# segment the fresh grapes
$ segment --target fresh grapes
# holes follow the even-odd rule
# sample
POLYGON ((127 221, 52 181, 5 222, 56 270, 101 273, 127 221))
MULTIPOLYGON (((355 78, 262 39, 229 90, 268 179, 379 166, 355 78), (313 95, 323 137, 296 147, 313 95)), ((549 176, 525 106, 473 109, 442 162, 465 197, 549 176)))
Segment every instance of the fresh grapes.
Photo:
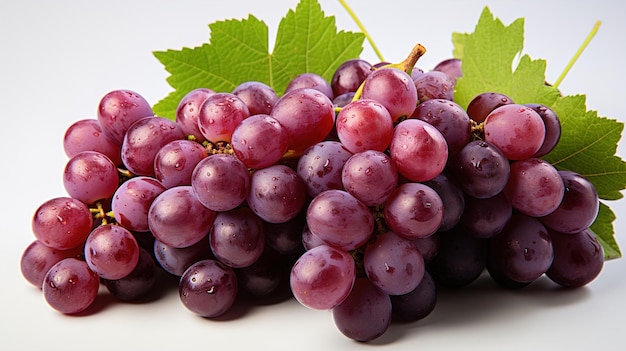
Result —
POLYGON ((174 119, 155 116, 145 99, 131 90, 115 90, 105 94, 97 105, 97 119, 79 120, 68 127, 62 145, 68 158, 62 180, 68 194, 43 202, 31 218, 34 239, 21 255, 20 268, 26 281, 40 289, 51 308, 70 315, 86 310, 97 298, 100 284, 119 301, 138 301, 165 283, 168 276, 177 279, 181 304, 193 313, 212 319, 225 315, 239 299, 293 298, 309 309, 330 310, 337 329, 348 338, 365 342, 381 337, 395 321, 407 323, 424 319, 436 308, 438 288, 461 289, 483 276, 508 289, 521 289, 543 276, 560 286, 575 288, 588 284, 600 274, 604 260, 603 249, 591 229, 599 210, 599 196, 593 184, 581 174, 557 168, 541 158, 555 148, 561 137, 560 119, 550 107, 535 103, 518 104, 502 92, 479 93, 465 109, 453 101, 454 85, 462 75, 460 59, 445 59, 431 71, 352 59, 337 66, 330 80, 309 71, 293 77, 284 91, 278 91, 259 81, 240 82, 232 91, 216 91, 207 86, 191 90, 179 101, 174 119))

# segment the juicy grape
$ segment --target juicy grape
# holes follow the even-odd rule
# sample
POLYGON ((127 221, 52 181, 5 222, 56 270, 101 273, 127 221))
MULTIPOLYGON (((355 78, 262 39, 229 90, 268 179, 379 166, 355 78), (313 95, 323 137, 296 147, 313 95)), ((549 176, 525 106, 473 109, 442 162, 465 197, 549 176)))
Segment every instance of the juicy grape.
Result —
POLYGON ((459 60, 446 60, 429 72, 414 66, 411 74, 384 63, 371 64, 359 58, 340 64, 330 81, 308 71, 296 76, 284 91, 276 92, 263 82, 242 82, 230 93, 199 86, 180 100, 174 121, 154 115, 148 101, 131 90, 115 90, 105 94, 96 106, 97 118, 81 120, 69 126, 62 142, 68 158, 62 180, 68 193, 41 204, 32 217, 33 242, 24 250, 20 266, 25 280, 40 289, 49 305, 63 314, 75 314, 89 309, 102 283, 116 300, 134 301, 155 295, 175 277, 182 305, 191 312, 212 320, 229 312, 238 299, 294 298, 308 309, 330 310, 337 329, 348 338, 365 342, 381 337, 396 322, 414 322, 427 317, 436 307, 438 288, 463 288, 483 276, 506 289, 521 289, 541 278, 572 289, 592 282, 603 268, 603 251, 590 227, 599 212, 598 194, 592 183, 576 172, 559 170, 541 158, 554 148, 562 135, 558 117, 549 107, 530 102, 519 104, 500 92, 485 92, 475 97, 466 110, 453 101, 454 83, 462 74, 459 60))

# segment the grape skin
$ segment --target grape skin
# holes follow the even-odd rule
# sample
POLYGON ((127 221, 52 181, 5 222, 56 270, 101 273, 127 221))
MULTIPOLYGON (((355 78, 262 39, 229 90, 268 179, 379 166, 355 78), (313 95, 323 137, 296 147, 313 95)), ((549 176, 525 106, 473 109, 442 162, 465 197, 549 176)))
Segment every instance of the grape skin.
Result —
POLYGON ((64 171, 63 184, 68 194, 72 197, 86 204, 93 204, 98 201, 107 199, 111 197, 117 189, 119 182, 118 170, 115 164, 107 157, 99 152, 89 151, 84 151, 77 154, 70 159, 66 165, 64 171))
POLYGON ((382 152, 386 150, 390 143, 393 135, 393 122, 391 116, 385 107, 381 104, 373 100, 365 99, 359 99, 348 104, 337 114, 336 126, 338 137, 341 142, 350 152, 355 153, 369 150, 373 150, 382 152))
POLYGON ((427 237, 435 233, 439 228, 443 220, 444 210, 443 202, 437 192, 425 184, 408 182, 398 186, 389 197, 385 203, 384 211, 384 215, 387 225, 396 233, 404 238, 412 240, 427 237))
POLYGON ((42 290, 44 298, 49 305, 56 310, 64 314, 76 314, 82 312, 92 305, 96 298, 98 293, 100 282, 98 276, 94 272, 90 270, 86 262, 75 258, 66 258, 54 264, 46 274, 42 286, 42 290))
POLYGON ((386 67, 375 70, 369 74, 363 83, 362 99, 369 99, 377 101, 386 108, 391 116, 393 122, 397 122, 402 116, 410 116, 416 108, 417 102, 417 93, 415 85, 410 76, 405 72, 395 68, 386 67))
POLYGON ((48 200, 38 207, 32 219, 32 230, 37 240, 49 247, 60 250, 72 249, 78 247, 82 247, 85 240, 91 231, 93 223, 93 219, 88 207, 83 203, 78 200, 68 197, 59 197, 48 200))
POLYGON ((215 318, 221 316, 231 308, 235 301, 237 294, 237 279, 234 270, 218 261, 209 259, 199 261, 190 266, 183 274, 180 279, 179 288, 179 294, 182 304, 189 310, 194 313, 206 318, 215 318))
POLYGON ((544 123, 542 119, 537 112, 529 107, 517 104, 509 104, 500 107, 492 111, 486 118, 484 122, 484 136, 486 141, 498 147, 507 158, 511 160, 524 160, 529 158, 539 151, 545 140, 546 130, 544 123))
POLYGON ((203 159, 197 164, 192 173, 191 184, 194 194, 198 200, 207 208, 214 211, 227 211, 235 208, 243 203, 250 189, 250 176, 248 170, 244 164, 236 158, 226 154, 215 154, 203 159))
POLYGON ((353 154, 346 162, 342 171, 342 183, 345 190, 368 206, 376 206, 384 203, 396 187, 398 180, 397 168, 391 158, 382 152, 373 150, 369 150, 353 154))
POLYGON ((139 247, 137 242, 131 232, 120 226, 110 224, 97 227, 91 232, 85 242, 85 259, 90 269, 102 278, 110 280, 120 279, 130 274, 135 268, 139 259, 139 247))

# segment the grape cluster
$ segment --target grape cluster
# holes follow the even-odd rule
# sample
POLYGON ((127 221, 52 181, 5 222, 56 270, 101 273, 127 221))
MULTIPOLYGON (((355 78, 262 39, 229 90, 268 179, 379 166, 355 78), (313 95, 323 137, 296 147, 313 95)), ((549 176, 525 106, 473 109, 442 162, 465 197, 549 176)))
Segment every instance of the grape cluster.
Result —
POLYGON ((499 92, 486 92, 475 97, 465 110, 453 101, 454 84, 462 74, 459 60, 445 60, 428 72, 412 66, 407 71, 386 63, 372 64, 362 59, 353 59, 340 64, 330 82, 311 72, 295 76, 281 95, 262 82, 248 81, 225 93, 202 87, 189 92, 178 104, 175 121, 155 116, 147 100, 131 90, 113 90, 99 101, 96 118, 77 121, 66 130, 63 146, 69 158, 62 179, 68 195, 46 201, 34 213, 32 224, 35 239, 22 254, 21 269, 27 281, 40 288, 51 307, 67 315, 82 312, 94 302, 101 284, 122 301, 140 300, 159 286, 161 273, 178 278, 179 297, 186 308, 202 317, 215 318, 227 312, 240 297, 265 298, 286 292, 309 309, 330 310, 337 328, 350 339, 367 342, 384 334, 392 320, 407 322, 423 319, 435 308, 439 287, 458 288, 469 284, 485 272, 504 288, 523 288, 544 274, 559 285, 572 288, 586 285, 598 275, 603 265, 603 251, 590 228, 600 207, 597 192, 590 182, 575 172, 557 169, 542 159, 559 142, 561 130, 558 117, 550 108, 537 104, 518 104, 499 92))

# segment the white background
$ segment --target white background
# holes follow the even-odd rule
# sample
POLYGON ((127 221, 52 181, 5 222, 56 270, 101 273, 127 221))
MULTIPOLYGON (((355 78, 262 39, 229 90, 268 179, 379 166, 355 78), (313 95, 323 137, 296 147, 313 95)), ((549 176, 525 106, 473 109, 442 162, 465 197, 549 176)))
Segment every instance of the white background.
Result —
MULTIPOLYGON (((2 122, 2 179, 0 267, 0 348, 6 350, 166 350, 218 349, 331 350, 367 349, 371 347, 351 341, 337 331, 328 312, 308 310, 293 301, 243 310, 239 317, 225 321, 210 321, 192 315, 180 303, 175 290, 150 304, 123 304, 102 296, 97 313, 88 316, 72 317, 61 315, 47 306, 39 291, 25 282, 19 270, 19 258, 33 238, 29 223, 36 208, 50 198, 65 195, 61 176, 66 160, 61 141, 66 128, 78 119, 95 117, 98 100, 111 89, 126 88, 137 91, 153 104, 171 91, 165 80, 167 73, 150 52, 199 45, 209 38, 208 24, 221 19, 246 17, 250 12, 268 24, 272 43, 279 20, 297 0, 247 1, 240 0, 168 1, 0 1, 0 110, 2 122)), ((547 79, 554 81, 596 21, 604 21, 599 33, 560 87, 564 94, 587 94, 588 107, 606 116, 624 121, 624 64, 623 41, 626 30, 622 6, 615 1, 452 1, 354 1, 350 2, 388 61, 400 61, 417 41, 429 50, 419 65, 427 70, 452 54, 451 32, 471 32, 486 4, 506 25, 519 17, 526 17, 525 53, 548 60, 547 79)), ((458 292, 441 294, 435 311, 426 320, 406 325, 393 325, 382 338, 372 343, 383 349, 542 350, 623 349, 626 320, 626 259, 607 262, 601 275, 587 287, 572 291, 561 291, 544 278, 521 291, 504 291, 483 279, 458 292)), ((319 0, 325 13, 335 15, 339 29, 358 30, 337 1, 319 0)), ((626 249, 626 224, 624 200, 610 203, 619 218, 615 223, 618 242, 626 249)), ((376 63, 377 59, 366 42, 363 57, 376 63)), ((626 156, 623 142, 618 153, 626 156)))

